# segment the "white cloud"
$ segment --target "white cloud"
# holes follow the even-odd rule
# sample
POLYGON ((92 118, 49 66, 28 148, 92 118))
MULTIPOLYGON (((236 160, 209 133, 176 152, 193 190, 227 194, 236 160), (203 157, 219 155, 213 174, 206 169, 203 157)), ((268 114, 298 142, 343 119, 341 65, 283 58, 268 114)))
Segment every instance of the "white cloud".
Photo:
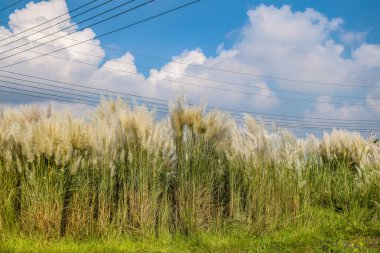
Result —
POLYGON ((368 33, 366 32, 357 32, 349 31, 342 34, 342 38, 343 42, 348 43, 346 44, 353 45, 360 44, 364 42, 366 38, 368 33))
POLYGON ((369 111, 362 106, 342 105, 338 105, 334 104, 331 97, 320 97, 316 100, 324 103, 315 103, 314 111, 310 112, 306 112, 305 115, 307 117, 321 117, 333 119, 347 120, 358 119, 363 119, 369 117, 369 111))
POLYGON ((363 44, 357 49, 353 52, 353 56, 357 63, 363 66, 371 68, 380 68, 380 45, 363 44))
MULTIPOLYGON (((52 0, 48 2, 44 1, 38 3, 30 2, 26 5, 26 7, 20 10, 17 10, 9 16, 9 24, 12 29, 12 31, 16 34, 25 30, 21 27, 29 28, 34 27, 49 20, 68 12, 68 9, 65 1, 59 0, 52 0)), ((51 22, 49 22, 38 28, 40 29, 38 30, 49 27, 59 22, 63 23, 54 26, 44 31, 49 33, 61 30, 68 26, 72 25, 69 19, 71 17, 67 14, 51 22)), ((76 28, 74 27, 72 30, 76 28)))

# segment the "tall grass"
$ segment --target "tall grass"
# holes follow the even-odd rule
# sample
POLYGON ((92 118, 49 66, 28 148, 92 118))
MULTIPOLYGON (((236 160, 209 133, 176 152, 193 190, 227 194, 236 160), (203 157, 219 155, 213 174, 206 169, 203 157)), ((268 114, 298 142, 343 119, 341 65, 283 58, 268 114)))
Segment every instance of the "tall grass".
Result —
POLYGON ((195 107, 187 106, 182 99, 171 105, 169 118, 159 121, 155 120, 154 112, 140 106, 130 106, 120 100, 112 101, 103 101, 95 111, 84 117, 75 117, 68 113, 57 113, 35 107, 3 108, 0 115, 0 233, 18 233, 55 238, 63 236, 84 237, 95 237, 126 234, 139 236, 181 233, 187 235, 200 231, 220 230, 232 224, 245 224, 254 232, 258 233, 291 223, 301 222, 304 212, 313 207, 326 208, 339 212, 354 212, 359 209, 369 213, 372 220, 379 221, 380 205, 380 147, 356 133, 339 130, 325 133, 321 140, 311 136, 304 139, 296 138, 290 131, 282 130, 272 134, 251 116, 246 115, 244 125, 237 125, 229 114, 217 111, 206 113, 202 106, 195 107))

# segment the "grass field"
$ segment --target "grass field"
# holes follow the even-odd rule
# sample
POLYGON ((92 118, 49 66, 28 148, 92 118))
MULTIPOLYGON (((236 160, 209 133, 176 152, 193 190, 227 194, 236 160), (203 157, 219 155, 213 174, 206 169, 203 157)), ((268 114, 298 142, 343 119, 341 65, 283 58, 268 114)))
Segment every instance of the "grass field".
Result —
POLYGON ((2 252, 125 252, 380 252, 380 228, 378 223, 368 223, 364 216, 360 221, 356 215, 338 214, 334 211, 320 210, 314 210, 309 213, 308 221, 301 224, 294 224, 262 234, 254 234, 248 227, 238 226, 230 226, 223 231, 215 232, 211 231, 193 234, 189 236, 177 235, 166 235, 159 238, 134 236, 115 238, 90 238, 79 240, 69 238, 50 240, 43 238, 11 236, 3 239, 0 248, 2 252))
POLYGON ((0 250, 7 252, 44 251, 48 252, 99 251, 137 251, 180 252, 185 251, 236 252, 258 251, 265 252, 376 252, 380 251, 380 147, 357 133, 337 130, 327 133, 320 139, 310 136, 301 140, 285 129, 270 133, 251 116, 247 115, 243 124, 237 124, 228 114, 217 111, 205 113, 203 107, 189 107, 181 100, 171 106, 168 119, 156 120, 153 113, 142 107, 128 105, 119 100, 102 102, 95 112, 77 118, 68 113, 47 111, 34 107, 6 108, 0 112, 0 250))

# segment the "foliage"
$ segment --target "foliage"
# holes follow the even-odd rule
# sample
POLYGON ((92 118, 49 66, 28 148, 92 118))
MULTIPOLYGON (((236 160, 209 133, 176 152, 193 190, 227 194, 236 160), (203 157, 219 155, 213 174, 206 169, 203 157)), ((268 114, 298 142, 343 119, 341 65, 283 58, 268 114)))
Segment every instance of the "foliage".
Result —
POLYGON ((182 99, 172 105, 169 117, 161 121, 155 120, 154 113, 141 106, 131 106, 119 100, 113 101, 103 101, 96 111, 85 117, 75 117, 68 113, 45 112, 38 107, 4 108, 0 114, 0 235, 16 233, 25 236, 39 236, 51 240, 63 237, 71 238, 102 238, 115 236, 160 237, 164 235, 195 237, 198 233, 221 232, 233 224, 244 224, 247 231, 255 235, 276 231, 285 225, 290 226, 310 220, 309 210, 322 209, 343 214, 353 214, 365 210, 366 222, 379 224, 380 204, 380 147, 356 133, 339 130, 326 133, 321 140, 311 136, 304 139, 297 138, 286 129, 271 134, 251 116, 246 115, 244 125, 237 125, 230 115, 217 111, 205 113, 203 107, 186 106, 182 99))

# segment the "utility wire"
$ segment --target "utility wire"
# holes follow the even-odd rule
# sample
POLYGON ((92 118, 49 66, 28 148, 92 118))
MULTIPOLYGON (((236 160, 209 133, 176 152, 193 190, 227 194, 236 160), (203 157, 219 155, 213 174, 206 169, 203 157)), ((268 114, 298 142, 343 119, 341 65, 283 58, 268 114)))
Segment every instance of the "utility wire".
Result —
MULTIPOLYGON (((52 27, 53 26, 50 26, 41 30, 37 31, 33 30, 36 28, 48 23, 52 21, 71 14, 76 11, 85 7, 93 3, 99 1, 97 0, 93 0, 72 10, 68 12, 66 12, 58 16, 48 20, 44 22, 34 26, 30 28, 25 28, 27 29, 20 32, 5 38, 1 39, 0 42, 14 37, 18 37, 18 35, 22 34, 29 31, 35 31, 35 33, 25 36, 19 39, 6 44, 5 45, 16 42, 29 36, 33 35, 37 33, 45 30, 52 27)), ((70 20, 70 19, 82 14, 86 12, 82 12, 82 13, 76 15, 53 25, 54 26, 63 22, 70 20)), ((107 1, 107 2, 101 4, 92 8, 93 9, 86 10, 89 11, 99 7, 110 2, 111 1, 107 1)))
MULTIPOLYGON (((279 122, 279 120, 273 121, 265 120, 258 118, 259 122, 263 121, 268 124, 276 123, 278 125, 288 127, 299 126, 312 128, 317 127, 323 127, 327 129, 334 128, 342 128, 349 129, 353 130, 362 129, 360 125, 356 126, 350 125, 340 125, 343 124, 348 124, 346 123, 341 123, 337 125, 318 124, 318 122, 310 122, 310 123, 301 121, 296 123, 292 122, 279 122), (314 125, 309 124, 311 123, 314 125)), ((27 85, 7 81, 1 80, 0 81, 1 82, 9 84, 14 84, 20 86, 27 87, 31 88, 45 91, 58 92, 66 94, 73 96, 80 96, 81 99, 69 97, 58 95, 59 98, 70 99, 87 103, 94 104, 99 101, 99 97, 92 97, 84 95, 80 95, 73 93, 64 92, 60 91, 43 88, 27 85)), ((168 113, 167 105, 158 103, 154 103, 145 101, 139 101, 145 104, 146 103, 151 105, 153 104, 158 109, 165 113, 168 113), (157 107, 161 105, 163 107, 157 107)), ((32 92, 44 95, 57 96, 57 95, 49 93, 38 92, 32 91, 32 92)), ((14 88, 6 86, 0 86, 2 87, 24 91, 31 91, 27 90, 18 88, 14 88)), ((241 119, 242 115, 238 115, 233 113, 232 114, 237 121, 241 119)), ((378 130, 372 126, 371 130, 378 130)), ((41 83, 39 84, 46 85, 41 83)), ((97 94, 100 95, 102 94, 97 94)))
MULTIPOLYGON (((199 84, 186 82, 183 81, 164 78, 154 76, 150 76, 149 79, 153 79, 170 82, 177 83, 182 85, 186 85, 193 86, 210 89, 217 90, 229 93, 230 92, 239 94, 250 95, 269 98, 274 99, 294 101, 299 101, 305 103, 310 103, 308 102, 314 103, 329 104, 349 106, 377 107, 380 107, 380 104, 363 104, 355 103, 333 102, 323 101, 300 98, 280 97, 251 92, 235 90, 218 87, 211 86, 199 84)), ((98 65, 81 61, 71 59, 64 57, 50 55, 52 53, 66 49, 67 48, 61 48, 53 52, 45 53, 37 53, 41 55, 30 59, 35 59, 47 55, 49 55, 55 58, 66 60, 95 67, 98 68, 98 65)), ((102 68, 107 69, 114 71, 126 73, 132 75, 140 76, 140 74, 124 70, 121 70, 104 66, 102 68)), ((16 65, 12 64, 7 66, 0 68, 1 69, 6 67, 16 65)), ((29 59, 23 62, 30 60, 29 59)))
MULTIPOLYGON (((379 83, 375 84, 366 84, 362 85, 354 84, 347 84, 328 82, 315 81, 296 79, 281 77, 264 75, 237 71, 212 67, 184 62, 166 58, 144 54, 133 51, 128 51, 132 54, 153 59, 159 60, 165 62, 171 62, 180 64, 201 69, 205 69, 212 70, 220 72, 235 74, 239 75, 248 76, 266 79, 298 83, 304 85, 316 85, 314 84, 323 85, 336 86, 349 87, 364 88, 379 87, 379 83)), ((123 51, 125 50, 116 49, 111 47, 107 47, 107 49, 118 51, 123 51)))
MULTIPOLYGON (((213 89, 222 91, 226 92, 230 92, 248 95, 260 96, 261 97, 266 97, 274 99, 287 100, 294 101, 318 103, 331 104, 350 106, 378 107, 380 104, 364 104, 352 103, 336 102, 318 101, 307 99, 299 98, 279 97, 275 96, 243 91, 235 90, 198 84, 169 79, 152 76, 148 78, 178 83, 186 85, 196 86, 204 88, 213 89)), ((50 55, 53 57, 80 63, 97 67, 99 67, 95 64, 89 63, 56 56, 50 55)), ((133 75, 140 75, 137 73, 130 72, 123 70, 111 69, 111 70, 124 72, 133 75)), ((295 92, 285 91, 286 92, 298 94, 302 92, 295 92)), ((51 52, 47 54, 39 55, 41 56, 48 55, 54 52, 51 52)), ((332 95, 331 97, 346 97, 344 96, 336 96, 332 95)), ((60 48, 57 51, 63 50, 67 48, 60 48)), ((329 96, 324 94, 320 96, 329 96)), ((348 97, 351 98, 360 98, 356 97, 348 97)), ((373 99, 380 99, 378 98, 370 98, 373 99)), ((265 88, 269 91, 271 89, 265 88)), ((23 50, 28 52, 29 50, 23 50)), ((46 44, 45 42, 41 44, 46 44)), ((305 93, 310 95, 310 93, 305 93)), ((317 95, 316 93, 312 95, 317 95)), ((364 99, 363 97, 359 99, 364 99)), ((284 92, 284 90, 280 91, 284 92)), ((106 68, 108 67, 103 67, 106 68)), ((277 89, 272 89, 275 90, 277 89)))
MULTIPOLYGON (((57 92, 66 94, 74 96, 79 96, 82 98, 90 99, 98 101, 103 96, 115 98, 119 97, 121 96, 112 96, 104 94, 92 92, 65 87, 57 86, 58 85, 47 84, 39 82, 36 82, 18 78, 14 78, 6 76, 0 76, 13 80, 20 81, 24 81, 29 83, 33 83, 39 85, 58 88, 63 90, 67 90, 71 91, 84 93, 88 94, 88 93, 98 96, 96 97, 80 94, 69 92, 64 91, 38 87, 30 85, 11 82, 10 82, 6 80, 1 80, 0 78, 0 82, 2 82, 16 85, 25 87, 41 89, 48 91, 57 92)), ((168 105, 160 103, 154 102, 146 102, 153 105, 166 106, 168 105)), ((120 97, 127 100, 131 98, 129 98, 125 96, 120 97)), ((134 97, 130 95, 129 95, 129 97, 134 97)))
MULTIPOLYGON (((273 119, 262 117, 256 116, 258 115, 253 115, 259 123, 260 122, 261 122, 269 125, 274 124, 282 126, 294 126, 299 125, 297 126, 312 127, 316 127, 335 128, 356 129, 366 127, 374 129, 379 129, 379 124, 374 125, 364 124, 360 124, 352 125, 352 123, 331 123, 309 122, 301 121, 293 122, 292 120, 286 121, 288 120, 282 121, 278 119, 273 119)), ((234 113, 230 113, 236 121, 243 122, 245 121, 244 116, 244 115, 234 113)))
MULTIPOLYGON (((224 111, 229 111, 233 113, 248 114, 254 114, 264 118, 272 118, 276 119, 289 118, 295 118, 292 120, 296 121, 302 119, 316 120, 320 120, 328 122, 362 122, 366 124, 371 123, 379 123, 380 125, 380 120, 370 120, 362 119, 358 120, 350 119, 342 119, 320 118, 310 117, 289 115, 277 114, 266 113, 260 112, 247 111, 237 110, 229 108, 213 107, 212 106, 208 108, 216 109, 220 109, 224 111)), ((82 88, 83 89, 89 89, 92 91, 96 90, 97 91, 115 94, 118 95, 137 97, 141 99, 145 99, 163 102, 164 103, 168 103, 168 100, 144 96, 140 96, 136 94, 126 93, 112 90, 96 88, 88 84, 86 85, 82 85, 74 83, 66 82, 45 78, 9 71, 4 70, 0 70, 0 72, 17 75, 19 76, 41 80, 46 81, 58 83, 82 88)), ((30 81, 23 79, 15 78, 15 80, 30 81)), ((100 94, 92 92, 86 91, 84 92, 95 94, 100 94)), ((58 86, 63 89, 66 87, 58 86)), ((6 78, 14 78, 8 76, 6 78)), ((31 82, 33 83, 42 84, 35 82, 31 82)), ((79 91, 78 89, 74 91, 79 91)), ((104 95, 103 93, 99 95, 104 95)))
MULTIPOLYGON (((67 97, 61 95, 57 95, 48 93, 39 92, 28 90, 11 87, 4 86, 0 86, 9 89, 16 90, 17 92, 5 90, 0 90, 0 91, 5 92, 30 96, 30 94, 20 93, 20 91, 33 93, 38 95, 31 95, 34 97, 44 98, 68 102, 73 102, 92 105, 97 105, 94 102, 75 98, 67 97)), ((291 124, 277 124, 275 125, 282 127, 288 128, 311 129, 325 130, 330 129, 337 128, 349 130, 363 131, 367 131, 372 130, 376 131, 380 130, 380 129, 370 128, 363 128, 348 126, 319 126, 313 125, 295 124, 297 125, 291 124)), ((168 110, 160 108, 153 108, 162 114, 168 114, 168 110)), ((236 123, 243 122, 239 118, 235 119, 236 123)), ((271 122, 272 124, 275 122, 271 122)))
MULTIPOLYGON (((105 94, 103 94, 82 90, 58 86, 58 85, 47 84, 23 79, 0 75, 2 77, 18 81, 22 81, 35 84, 40 85, 51 87, 77 92, 96 95, 96 97, 80 94, 69 92, 58 90, 37 87, 29 85, 16 83, 5 80, 0 80, 0 81, 5 83, 12 84, 25 87, 42 89, 46 91, 57 92, 64 94, 75 96, 79 96, 79 97, 93 100, 98 101, 100 97, 105 96, 105 94)), ((280 124, 287 123, 304 123, 302 124, 309 123, 315 125, 331 126, 331 122, 326 122, 302 120, 303 121, 288 119, 281 119, 270 117, 261 117, 266 120, 271 120, 271 122, 275 121, 275 122, 280 124)), ((334 126, 338 127, 341 125, 354 127, 360 125, 364 124, 368 126, 369 125, 375 124, 374 127, 380 125, 377 123, 371 123, 367 122, 359 124, 352 122, 344 123, 334 123, 334 126)), ((168 104, 151 102, 146 102, 151 105, 167 107, 168 104)), ((232 115, 241 116, 241 114, 232 113, 232 115)), ((123 96, 122 99, 129 99, 123 96)))
MULTIPOLYGON (((300 83, 300 84, 313 85, 317 84, 322 85, 340 86, 345 87, 379 87, 378 84, 374 85, 369 85, 345 84, 326 82, 313 81, 307 80, 293 79, 281 77, 269 76, 262 75, 251 73, 241 72, 224 69, 216 68, 200 65, 183 62, 171 59, 146 54, 133 51, 129 51, 131 53, 143 57, 159 60, 165 62, 172 62, 193 67, 219 71, 220 72, 224 72, 236 74, 241 75, 256 77, 284 81, 300 83)), ((128 51, 116 48, 105 46, 102 47, 116 52, 126 53, 128 51)), ((98 44, 90 43, 86 41, 85 44, 94 46, 98 46, 98 44)), ((70 38, 65 39, 77 42, 83 42, 78 40, 70 38)))
MULTIPOLYGON (((30 90, 23 88, 7 87, 9 86, 0 85, 0 88, 4 88, 8 89, 15 90, 18 92, 28 92, 40 95, 49 96, 51 96, 48 98, 52 99, 59 98, 59 100, 64 99, 64 101, 73 101, 87 104, 91 105, 95 105, 98 103, 94 101, 90 101, 86 99, 82 99, 69 97, 65 96, 59 95, 43 92, 38 91, 30 90)), ((298 125, 281 124, 281 125, 286 126, 291 126, 291 127, 295 126, 306 127, 310 127, 308 126, 298 124, 298 125)), ((168 109, 162 109, 164 113, 168 113, 168 109)), ((324 127, 324 129, 330 128, 334 128, 329 126, 330 127, 324 127)), ((34 87, 32 88, 36 89, 40 89, 42 88, 34 87)), ((48 91, 50 90, 43 89, 41 90, 48 91)), ((235 120, 239 121, 239 118, 235 119, 235 120)), ((312 127, 315 128, 314 124, 312 127)), ((9 83, 11 82, 7 82, 5 83, 9 83)), ((16 83, 12 83, 10 84, 14 84, 16 83)))
POLYGON ((15 90, 17 91, 10 91, 2 89, 0 89, 0 93, 1 92, 11 93, 20 95, 27 95, 21 93, 18 91, 24 91, 33 93, 39 95, 28 95, 26 96, 30 96, 40 98, 49 99, 66 102, 73 102, 81 104, 85 104, 96 105, 96 103, 85 102, 81 102, 80 100, 69 98, 68 99, 62 96, 54 95, 46 93, 38 92, 22 89, 17 89, 19 88, 0 86, 8 89, 15 90), (48 96, 53 96, 53 98, 51 97, 45 97, 48 96))
MULTIPOLYGON (((200 1, 201 0, 196 0, 183 5, 174 8, 149 17, 144 19, 119 28, 113 30, 94 37, 94 38, 89 39, 60 49, 31 58, 18 62, 4 66, 0 67, 0 69, 1 69, 16 65, 36 59, 40 58, 44 56, 49 55, 53 53, 61 51, 65 49, 69 48, 85 43, 94 39, 97 39, 126 29, 134 26, 148 21, 181 9, 196 3, 200 1)), ((148 1, 144 4, 149 3, 148 1)), ((133 7, 136 8, 138 7, 133 7)))
MULTIPOLYGON (((258 121, 269 122, 275 122, 279 124, 302 124, 309 125, 311 124, 319 126, 333 126, 340 127, 338 126, 353 127, 362 126, 375 127, 380 127, 379 123, 369 122, 329 122, 316 120, 312 121, 306 119, 300 120, 286 119, 276 118, 264 116, 254 115, 255 117, 258 121)), ((235 113, 228 111, 230 112, 232 116, 239 118, 244 119, 244 115, 236 113, 235 113)))
POLYGON ((13 6, 18 4, 19 3, 23 2, 25 0, 18 0, 20 1, 16 1, 0 9, 0 13, 1 12, 13 6))
MULTIPOLYGON (((30 85, 23 84, 12 82, 5 80, 0 79, 0 83, 9 84, 19 86, 36 89, 51 92, 56 92, 60 94, 64 94, 76 97, 80 97, 80 100, 83 101, 82 98, 85 99, 87 100, 85 101, 96 102, 94 103, 98 102, 99 98, 100 97, 93 97, 81 94, 77 94, 68 92, 55 90, 47 88, 43 88, 30 85)), ((0 87, 4 87, 5 86, 1 86, 0 84, 0 87)))
MULTIPOLYGON (((160 72, 168 73, 177 75, 181 77, 187 77, 195 79, 209 81, 214 82, 236 86, 244 87, 253 88, 264 90, 275 91, 293 94, 316 96, 336 98, 355 99, 367 100, 367 97, 345 96, 315 93, 301 92, 274 88, 269 88, 251 85, 251 84, 231 82, 209 78, 202 76, 197 76, 179 73, 171 71, 164 70, 160 70, 160 72)), ((118 63, 122 63, 128 65, 135 66, 146 69, 151 69, 154 67, 139 64, 131 63, 124 61, 119 60, 104 56, 100 56, 71 49, 68 49, 69 52, 79 53, 84 55, 93 57, 104 60, 111 60, 118 63)), ((55 45, 47 44, 46 45, 57 48, 62 48, 55 45)), ((380 99, 380 98, 376 97, 370 99, 376 100, 380 99)), ((32 52, 37 53, 36 51, 29 50, 32 52)), ((50 56, 55 57, 54 54, 50 56)), ((42 42, 36 42, 42 44, 42 42)), ((65 58, 63 58, 69 60, 71 59, 65 58)), ((5 34, 3 33, 0 32, 0 34, 5 34)))
MULTIPOLYGON (((82 104, 86 104, 96 106, 100 102, 100 98, 96 99, 98 100, 96 101, 85 99, 63 96, 59 94, 54 94, 38 91, 23 88, 11 87, 4 85, 0 85, 0 87, 8 89, 15 90, 18 92, 29 92, 40 95, 45 96, 41 98, 57 100, 56 97, 60 101, 69 102, 73 102, 82 104), (46 97, 46 96, 50 96, 51 97, 46 97)), ((18 86, 20 86, 20 84, 8 82, 5 82, 1 80, 0 82, 6 84, 14 84, 18 86)), ((162 113, 163 112, 167 112, 169 111, 165 108, 160 107, 162 108, 157 107, 157 109, 160 109, 162 113)), ((45 89, 37 87, 31 87, 34 89, 46 91, 50 91, 45 89)), ((141 103, 150 105, 151 103, 144 101, 135 101, 141 103)), ((133 99, 125 99, 125 100, 134 102, 133 101, 133 99)), ((1 90, 0 91, 6 92, 7 91, 1 90)), ((71 93, 70 95, 76 95, 71 93)), ((155 108, 152 105, 151 108, 155 108)), ((24 86, 26 85, 21 85, 24 86)))
POLYGON ((90 85, 82 85, 74 83, 68 82, 66 82, 39 77, 15 72, 3 70, 0 70, 0 72, 3 72, 17 75, 41 80, 46 81, 54 82, 67 85, 86 88, 103 92, 112 93, 118 95, 124 95, 131 96, 148 99, 157 101, 161 101, 168 102, 167 100, 155 98, 148 97, 144 96, 140 96, 135 94, 131 94, 123 92, 106 89, 104 89, 93 87, 90 85))
MULTIPOLYGON (((298 122, 297 123, 291 122, 280 122, 276 120, 268 120, 260 118, 259 119, 256 115, 255 117, 258 121, 267 125, 271 125, 273 124, 284 127, 291 127, 295 126, 310 127, 310 128, 315 127, 330 129, 335 128, 341 128, 353 130, 360 129, 367 129, 380 130, 379 125, 370 127, 367 125, 335 125, 329 124, 331 125, 325 124, 312 123, 298 122)), ((241 117, 233 115, 236 121, 240 122, 244 122, 244 119, 241 117)))
MULTIPOLYGON (((380 131, 380 128, 363 128, 363 126, 354 127, 348 126, 333 126, 335 125, 325 126, 308 125, 300 124, 290 124, 278 123, 275 121, 260 121, 258 122, 268 128, 269 126, 278 127, 284 129, 291 129, 293 133, 295 129, 300 129, 319 130, 323 130, 342 129, 352 131, 358 131, 362 132, 371 131, 380 131)), ((236 118, 234 117, 235 122, 238 124, 244 124, 245 120, 240 118, 236 118)))
MULTIPOLYGON (((98 104, 93 102, 64 96, 47 93, 39 92, 28 90, 11 87, 1 86, 0 87, 3 87, 7 89, 16 90, 16 92, 14 91, 4 90, 0 89, 1 92, 11 93, 16 94, 29 96, 41 98, 51 99, 59 101, 68 102, 74 102, 82 104, 94 105, 98 104), (20 92, 28 92, 33 93, 38 95, 33 95, 22 93, 20 92)), ((313 126, 315 125, 309 126, 303 125, 297 124, 299 125, 285 124, 277 124, 278 126, 288 128, 309 129, 326 130, 335 128, 339 128, 348 130, 365 131, 372 130, 376 131, 380 130, 380 129, 368 128, 350 128, 343 126, 334 127, 334 126, 323 127, 313 126)), ((167 109, 154 108, 154 111, 155 110, 161 113, 161 115, 168 113, 167 109)), ((235 118, 235 120, 238 124, 240 122, 244 123, 240 120, 235 118)), ((153 109, 151 108, 147 107, 149 108, 147 109, 153 109)))
MULTIPOLYGON (((25 49, 16 53, 0 58, 2 60, 15 56, 41 46, 68 36, 72 34, 77 33, 91 27, 107 21, 126 13, 136 9, 154 1, 155 0, 149 0, 149 1, 132 8, 124 11, 112 16, 94 23, 77 30, 75 30, 64 35, 38 45, 30 48, 29 49, 25 49)), ((37 42, 39 40, 61 32, 65 30, 76 26, 82 23, 97 17, 105 14, 109 12, 136 1, 137 0, 131 0, 108 10, 102 12, 96 15, 64 28, 34 40, 30 40, 23 44, 12 48, 0 54, 7 53, 16 49, 20 48, 33 42, 37 42)), ((108 1, 93 8, 96 8, 107 3, 111 2, 112 0, 108 1)), ((4 44, 3 46, 6 46, 12 43, 4 44)), ((87 14, 88 11, 82 12, 87 14)), ((44 29, 40 31, 48 29, 49 27, 44 29)), ((54 27, 56 24, 50 26, 54 27)), ((34 34, 39 33, 35 32, 34 34)), ((17 41, 22 39, 18 39, 17 41)), ((27 35, 30 36, 32 35, 27 35)))

